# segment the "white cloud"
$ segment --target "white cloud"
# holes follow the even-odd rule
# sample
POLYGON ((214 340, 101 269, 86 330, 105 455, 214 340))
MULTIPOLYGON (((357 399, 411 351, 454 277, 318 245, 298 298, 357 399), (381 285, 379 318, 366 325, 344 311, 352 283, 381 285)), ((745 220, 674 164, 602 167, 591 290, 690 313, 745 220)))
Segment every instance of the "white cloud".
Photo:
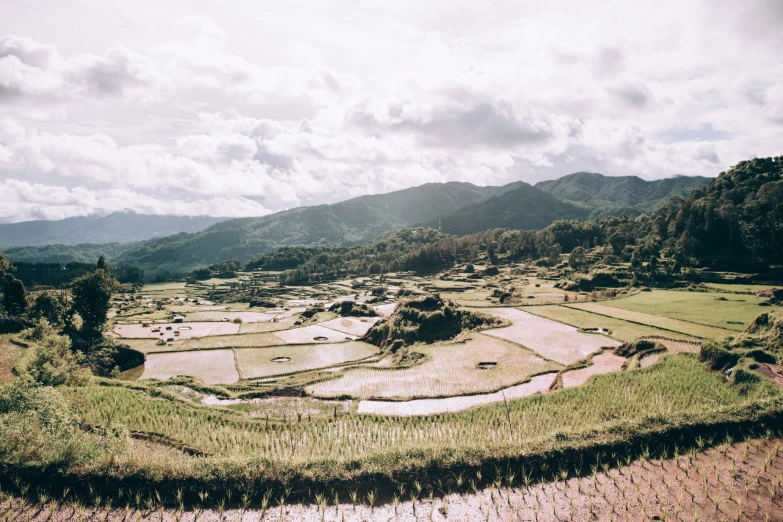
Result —
POLYGON ((777 50, 783 46, 780 2, 761 0, 737 4, 728 0, 667 1, 632 6, 620 0, 599 3, 562 0, 523 2, 398 2, 391 6, 308 0, 273 7, 239 0, 228 9, 221 3, 85 0, 85 13, 51 0, 4 4, 0 27, 0 187, 5 205, 0 208, 0 221, 60 216, 131 207, 138 212, 255 215, 303 204, 328 202, 435 181, 459 180, 495 185, 519 179, 532 182, 584 169, 656 178, 677 174, 712 175, 749 156, 779 155, 783 136, 783 68, 777 50))

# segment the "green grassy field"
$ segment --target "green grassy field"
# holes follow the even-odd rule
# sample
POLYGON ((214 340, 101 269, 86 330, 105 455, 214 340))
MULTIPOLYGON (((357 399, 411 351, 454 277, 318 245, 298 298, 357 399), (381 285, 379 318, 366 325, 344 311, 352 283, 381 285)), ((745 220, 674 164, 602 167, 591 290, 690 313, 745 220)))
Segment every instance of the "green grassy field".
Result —
POLYGON ((608 303, 614 303, 614 301, 606 301, 604 302, 589 302, 566 305, 570 308, 588 311, 596 315, 612 317, 643 325, 651 326, 661 329, 692 336, 715 340, 736 334, 731 330, 709 326, 647 313, 628 310, 614 306, 608 306, 608 303))
POLYGON ((724 283, 704 283, 704 286, 725 292, 731 293, 734 292, 738 292, 753 293, 771 288, 773 287, 769 285, 738 283, 732 284, 724 283))
POLYGON ((308 387, 307 391, 316 396, 325 397, 350 396, 360 398, 376 397, 380 398, 407 399, 415 397, 442 397, 495 391, 527 380, 531 375, 562 369, 560 365, 541 359, 532 352, 508 342, 480 334, 469 334, 470 339, 463 343, 439 343, 430 345, 416 344, 411 350, 425 354, 428 359, 424 362, 405 369, 380 369, 360 368, 345 370, 339 379, 324 382, 308 387), (486 361, 498 362, 497 366, 489 369, 477 368, 478 363, 486 361))
POLYGON ((524 311, 579 328, 608 328, 613 332, 611 337, 625 342, 632 341, 642 336, 654 335, 686 340, 695 340, 695 338, 688 335, 634 323, 611 317, 594 314, 588 311, 559 305, 545 305, 547 306, 526 307, 524 311))
POLYGON ((780 392, 763 382, 746 389, 726 385, 719 373, 710 372, 692 356, 678 355, 665 358, 661 364, 649 368, 594 377, 586 386, 513 401, 478 408, 459 413, 428 417, 398 418, 348 415, 327 423, 310 423, 267 426, 203 407, 187 407, 182 403, 153 397, 143 392, 121 387, 90 386, 73 390, 81 394, 81 419, 98 425, 110 414, 133 430, 158 433, 225 457, 251 456, 290 466, 304 466, 317 462, 330 462, 332 474, 347 465, 356 465, 361 469, 373 469, 380 464, 386 472, 430 457, 451 455, 496 456, 522 453, 529 444, 562 434, 575 439, 582 433, 596 437, 612 429, 660 418, 676 424, 686 418, 709 418, 752 403, 764 404, 768 400, 780 400, 780 392), (408 455, 413 461, 407 463, 402 455, 408 455))
POLYGON ((605 305, 626 310, 659 316, 742 332, 757 315, 764 311, 758 304, 766 299, 754 296, 725 293, 654 290, 650 292, 642 292, 626 298, 606 301, 605 305))
POLYGON ((239 364, 245 378, 258 378, 316 369, 364 359, 379 352, 375 346, 360 342, 346 342, 344 343, 300 345, 296 346, 284 346, 264 348, 238 349, 237 353, 239 364), (272 358, 287 357, 291 361, 279 362, 272 362, 272 358))

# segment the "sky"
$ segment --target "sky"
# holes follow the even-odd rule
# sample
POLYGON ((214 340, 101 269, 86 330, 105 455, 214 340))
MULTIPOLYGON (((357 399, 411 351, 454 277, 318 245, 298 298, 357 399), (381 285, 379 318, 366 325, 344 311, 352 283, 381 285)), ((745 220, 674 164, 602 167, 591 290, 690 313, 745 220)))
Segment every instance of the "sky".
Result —
POLYGON ((272 1, 260 0, 0 0, 0 222, 51 219, 129 209, 152 214, 255 216, 298 206, 326 203, 433 182, 466 181, 481 185, 498 185, 520 180, 532 183, 580 171, 657 179, 677 175, 715 175, 744 159, 783 155, 783 0, 687 0, 646 2, 570 0, 399 0, 392 2, 353 0, 272 1))

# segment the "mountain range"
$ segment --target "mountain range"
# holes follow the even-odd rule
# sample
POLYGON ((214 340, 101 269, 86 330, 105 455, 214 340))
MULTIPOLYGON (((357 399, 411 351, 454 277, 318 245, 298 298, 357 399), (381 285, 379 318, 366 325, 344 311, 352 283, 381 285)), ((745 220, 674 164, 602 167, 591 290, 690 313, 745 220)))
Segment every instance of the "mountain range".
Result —
MULTIPOLYGON (((104 233, 96 232, 85 241, 101 243, 91 238, 98 236, 109 242, 137 241, 121 245, 112 245, 112 262, 142 266, 148 275, 183 272, 223 260, 235 258, 244 261, 282 246, 301 245, 352 245, 362 243, 406 226, 429 226, 458 235, 494 228, 540 229, 559 219, 584 219, 602 215, 647 213, 673 196, 687 196, 693 189, 706 186, 711 178, 683 176, 648 182, 635 176, 615 177, 580 172, 554 180, 540 182, 534 186, 523 182, 516 182, 501 186, 482 187, 463 182, 431 183, 385 194, 362 196, 335 204, 301 207, 260 217, 227 219, 221 218, 184 218, 119 213, 106 216, 111 223, 139 220, 151 224, 139 229, 131 239, 127 229, 111 237, 109 226, 97 227, 104 233), (209 219, 216 221, 200 230, 176 230, 175 234, 159 237, 164 227, 152 225, 157 219, 163 224, 184 226, 188 219, 195 225, 209 219)), ((73 226, 61 226, 60 237, 52 231, 68 219, 54 222, 31 222, 0 226, 0 245, 14 244, 11 238, 24 236, 22 228, 32 235, 36 223, 47 233, 34 244, 78 242, 87 232, 71 232, 73 226)), ((68 251, 78 252, 80 258, 90 255, 91 250, 105 252, 108 245, 95 244, 75 247, 55 246, 4 249, 12 261, 66 261, 68 251)))
POLYGON ((46 245, 53 244, 74 245, 86 243, 129 243, 184 232, 194 233, 203 230, 216 223, 226 219, 226 217, 158 215, 138 214, 131 209, 102 216, 85 216, 73 217, 60 220, 41 220, 4 224, 0 224, 0 247, 46 245))

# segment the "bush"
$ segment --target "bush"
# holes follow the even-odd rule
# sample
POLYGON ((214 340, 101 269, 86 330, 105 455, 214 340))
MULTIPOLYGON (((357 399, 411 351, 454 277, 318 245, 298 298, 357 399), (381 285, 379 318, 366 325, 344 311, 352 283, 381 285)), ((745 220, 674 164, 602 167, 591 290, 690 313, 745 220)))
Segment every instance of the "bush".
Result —
POLYGON ((38 321, 33 328, 26 330, 21 337, 31 342, 31 346, 26 353, 21 363, 16 369, 21 376, 40 384, 47 386, 70 385, 83 385, 89 380, 90 372, 81 366, 83 360, 82 356, 72 351, 70 342, 68 338, 58 334, 44 321, 38 321))
POLYGON ((735 366, 741 357, 741 354, 735 353, 724 347, 712 343, 708 343, 703 346, 701 350, 699 360, 703 362, 708 362, 712 370, 720 370, 735 366))

